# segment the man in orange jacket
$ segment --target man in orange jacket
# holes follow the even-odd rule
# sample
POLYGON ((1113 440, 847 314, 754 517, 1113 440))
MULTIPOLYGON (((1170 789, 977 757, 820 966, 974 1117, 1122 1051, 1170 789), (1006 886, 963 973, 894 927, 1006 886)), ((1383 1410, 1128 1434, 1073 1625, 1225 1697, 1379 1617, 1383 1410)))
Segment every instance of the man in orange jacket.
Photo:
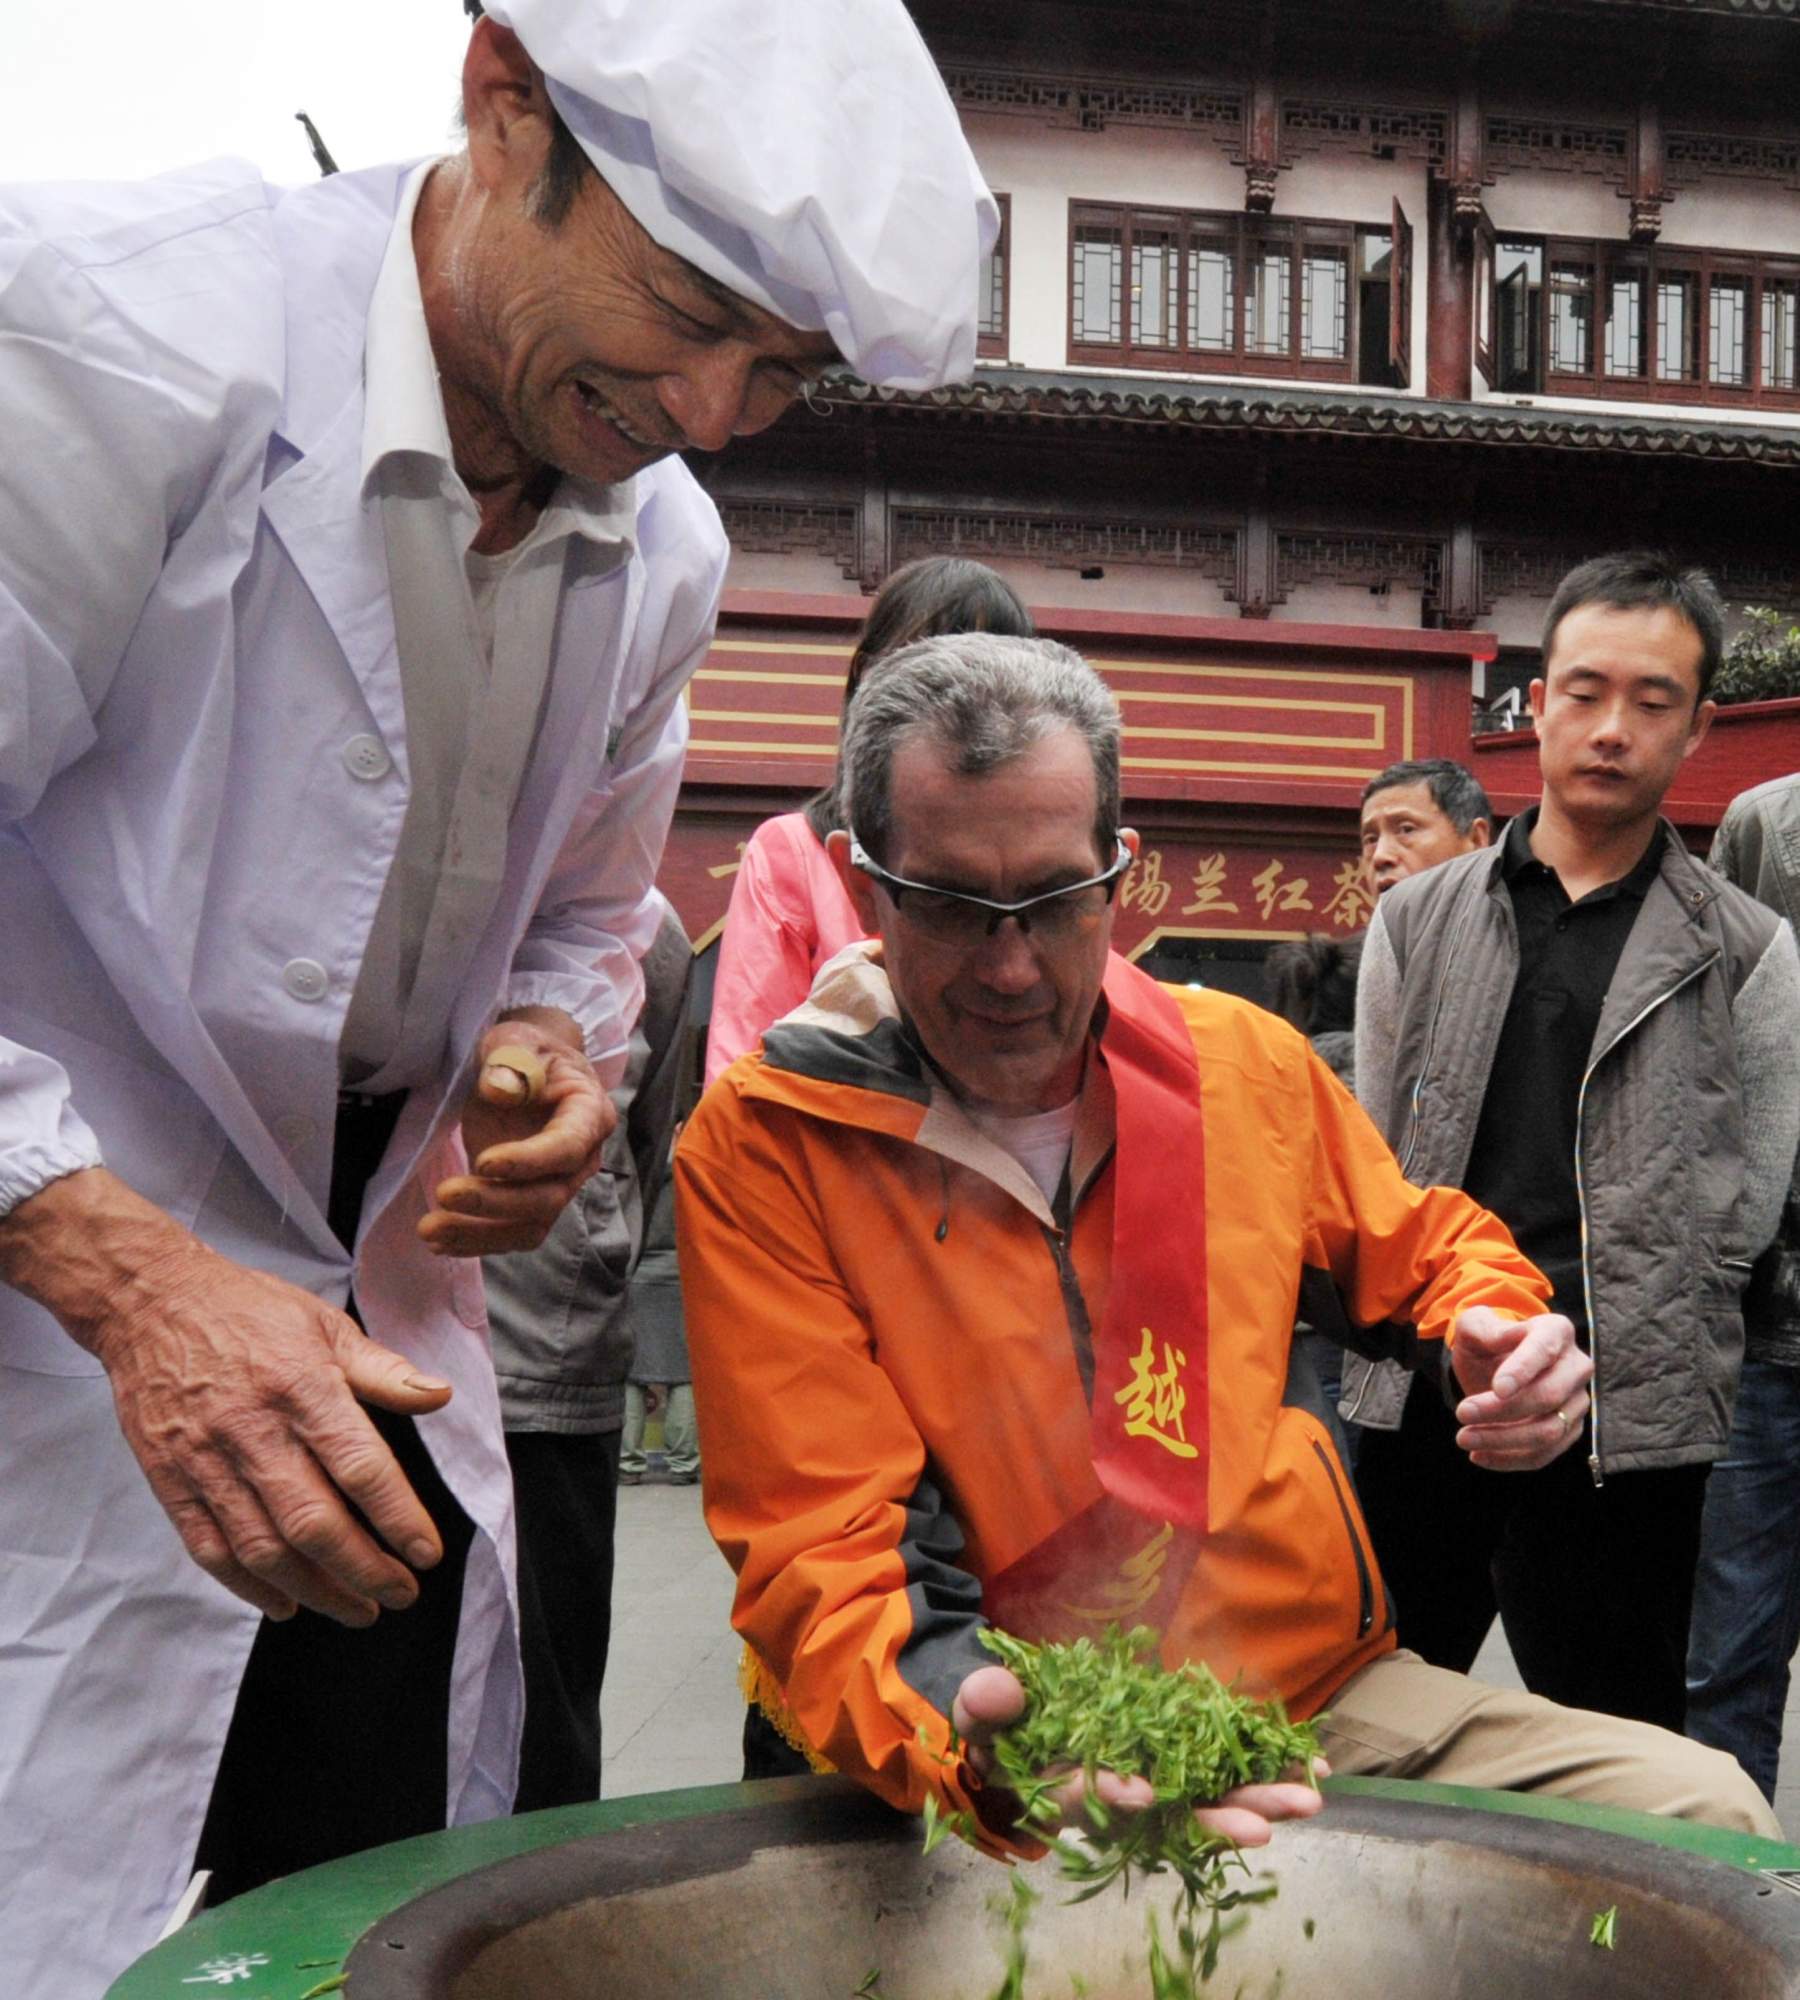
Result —
MULTIPOLYGON (((872 671, 851 714, 842 755, 852 833, 832 836, 833 860, 875 943, 853 946, 822 972, 809 1000, 720 1078, 689 1124, 677 1160, 681 1255, 711 1529, 739 1576, 734 1617, 807 1745, 897 1805, 970 1811, 989 1845, 1013 1847, 1005 1798, 987 1788, 987 1742, 1023 1705, 1019 1684, 977 1642, 985 1620, 1037 1639, 1127 1622, 1157 1626, 1166 1659, 1196 1658, 1306 1717, 1328 1708, 1323 1741, 1335 1769, 1549 1791, 1779 1834, 1764 1801, 1731 1760, 1660 1731, 1481 1686, 1395 1651, 1392 1616, 1328 1416, 1292 1327, 1332 1287, 1360 1341, 1443 1377, 1473 1461, 1500 1470, 1543 1466, 1580 1434, 1590 1365, 1502 1224, 1455 1190, 1411 1188, 1361 1110, 1291 1029, 1228 995, 1159 987, 1109 950, 1114 891, 1137 847, 1119 821, 1119 720, 1111 695, 1077 655, 1041 642, 967 635, 920 642, 872 671)), ((1209 1818, 1243 1845, 1319 1803, 1308 1787, 1277 1784, 1227 1796, 1209 1818)), ((1104 1775, 1102 1789, 1127 1806, 1145 1789, 1104 1775)))

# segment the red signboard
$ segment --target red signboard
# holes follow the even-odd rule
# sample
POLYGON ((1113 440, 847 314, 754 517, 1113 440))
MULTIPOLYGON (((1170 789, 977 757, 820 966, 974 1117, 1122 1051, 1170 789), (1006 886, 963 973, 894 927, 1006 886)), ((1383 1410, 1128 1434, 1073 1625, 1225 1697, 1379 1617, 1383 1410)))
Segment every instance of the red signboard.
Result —
MULTIPOLYGON (((1140 857, 1119 887, 1115 943, 1133 958, 1177 938, 1275 941, 1317 931, 1347 936, 1365 927, 1370 909, 1353 834, 1324 845, 1283 838, 1199 837, 1146 830, 1140 857)), ((744 845, 757 823, 756 816, 706 813, 677 818, 659 878, 699 950, 712 942, 722 924, 744 845)))
MULTIPOLYGON (((1179 938, 1271 940, 1318 930, 1349 935, 1367 922, 1368 904, 1357 867, 1356 810, 1363 785, 1384 766, 1410 757, 1467 755, 1471 665, 1495 650, 1485 635, 1033 609, 1041 632, 1079 649, 1105 677, 1122 705, 1125 818, 1144 832, 1143 856, 1121 887, 1117 941, 1135 956, 1179 938)), ((682 800, 662 879, 696 942, 708 943, 722 920, 742 845, 765 812, 798 802, 832 775, 843 681, 863 609, 860 600, 738 593, 728 597, 718 638, 688 692, 690 743, 682 800)))
POLYGON ((1170 939, 1208 937, 1270 941, 1318 932, 1347 936, 1364 928, 1372 907, 1354 838, 1329 848, 1301 846, 1290 841, 1259 842, 1223 837, 1213 842, 1165 838, 1151 833, 1121 887, 1115 943, 1134 958, 1170 939))
MULTIPOLYGON (((1492 641, 1473 635, 1049 611, 1035 614, 1045 635, 1073 644, 1098 668, 1119 698, 1124 722, 1123 773, 1128 798, 1352 806, 1368 778, 1390 763, 1422 755, 1462 755, 1467 746, 1471 661, 1492 655, 1492 641)), ((780 599, 745 593, 729 603, 713 648, 689 688, 688 785, 817 786, 827 781, 835 755, 843 679, 854 642, 856 609, 843 600, 780 599)))

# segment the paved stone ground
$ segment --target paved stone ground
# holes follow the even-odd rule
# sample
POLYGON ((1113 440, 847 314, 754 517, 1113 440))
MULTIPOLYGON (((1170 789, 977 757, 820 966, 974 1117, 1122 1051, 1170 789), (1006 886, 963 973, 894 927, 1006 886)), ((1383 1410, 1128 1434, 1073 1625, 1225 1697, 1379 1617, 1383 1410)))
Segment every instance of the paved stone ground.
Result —
POLYGON ((740 1779, 742 1706, 736 1682, 740 1643, 728 1625, 734 1579, 703 1525, 698 1487, 649 1483, 620 1489, 616 1543, 612 1633, 602 1701, 602 1788, 608 1798, 740 1779))
MULTIPOLYGON (((741 1701, 735 1685, 739 1647, 728 1626, 732 1578, 702 1524, 698 1488, 646 1484, 620 1492, 612 1645, 603 1700, 603 1788, 607 1797, 733 1781, 741 1777, 741 1701)), ((1800 1839, 1800 1693, 1790 1698, 1777 1812, 1790 1834, 1800 1839)), ((1521 1686, 1498 1624, 1475 1668, 1478 1676, 1499 1685, 1521 1686)))

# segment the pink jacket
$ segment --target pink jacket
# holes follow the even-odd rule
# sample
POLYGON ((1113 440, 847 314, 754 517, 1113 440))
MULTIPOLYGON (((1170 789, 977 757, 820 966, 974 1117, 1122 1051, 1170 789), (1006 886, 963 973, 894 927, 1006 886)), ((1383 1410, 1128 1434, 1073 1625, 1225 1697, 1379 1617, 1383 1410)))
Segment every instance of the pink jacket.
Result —
POLYGON ((762 822, 746 845, 729 904, 712 1004, 705 1072, 708 1085, 740 1055, 756 1047, 764 1030, 806 999, 818 970, 844 947, 866 936, 825 850, 802 813, 788 813, 762 822))

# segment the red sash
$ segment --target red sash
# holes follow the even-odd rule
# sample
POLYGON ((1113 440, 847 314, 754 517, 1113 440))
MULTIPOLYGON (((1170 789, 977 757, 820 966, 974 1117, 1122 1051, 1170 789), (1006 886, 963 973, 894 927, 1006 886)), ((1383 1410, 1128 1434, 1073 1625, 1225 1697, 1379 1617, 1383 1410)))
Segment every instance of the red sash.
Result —
POLYGON ((1166 1626, 1207 1524, 1209 1426, 1204 1160, 1197 1063, 1186 1022, 1166 992, 1120 957, 1113 956, 1103 982, 1109 1013, 1098 1045, 1116 1096, 1115 1217, 1108 1310, 1096 1337, 1091 1424, 1093 1465, 1105 1494, 991 1582, 983 1595, 992 1622, 1034 1640, 1062 1638, 1115 1621, 1166 1626))

